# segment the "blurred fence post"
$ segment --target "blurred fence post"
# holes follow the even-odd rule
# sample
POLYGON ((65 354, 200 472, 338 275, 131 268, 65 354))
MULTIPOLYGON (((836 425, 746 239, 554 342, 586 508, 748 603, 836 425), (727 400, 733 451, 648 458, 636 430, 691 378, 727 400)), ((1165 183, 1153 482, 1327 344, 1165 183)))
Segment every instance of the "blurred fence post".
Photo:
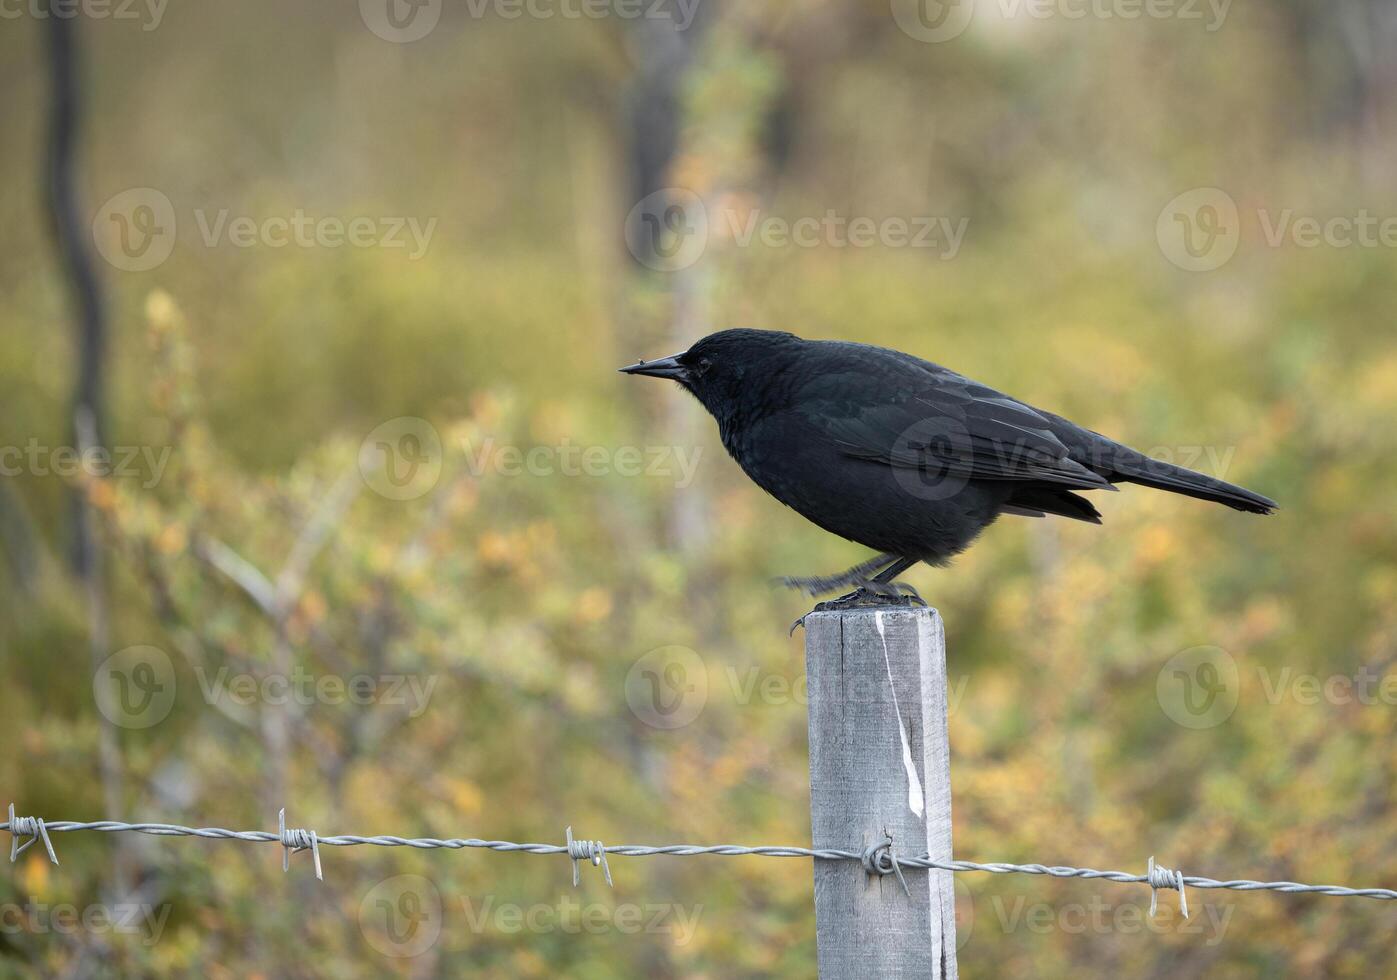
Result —
MULTIPOLYGON (((813 848, 866 849, 892 838, 892 852, 905 858, 929 854, 933 860, 952 860, 952 837, 944 631, 939 614, 931 608, 884 607, 812 613, 805 619, 809 715, 812 828, 813 848), (923 816, 913 811, 921 801, 923 816)), ((954 877, 951 872, 904 868, 905 892, 897 874, 871 874, 855 861, 813 861, 819 971, 822 980, 878 977, 957 978, 954 877)))

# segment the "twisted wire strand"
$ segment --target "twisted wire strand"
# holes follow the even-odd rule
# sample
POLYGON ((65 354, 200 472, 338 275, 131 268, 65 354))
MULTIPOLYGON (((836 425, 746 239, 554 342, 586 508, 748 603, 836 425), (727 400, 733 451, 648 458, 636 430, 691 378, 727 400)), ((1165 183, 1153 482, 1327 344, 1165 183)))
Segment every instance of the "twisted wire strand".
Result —
MULTIPOLYGON (((779 845, 746 846, 730 844, 707 845, 675 844, 657 846, 629 844, 603 846, 597 841, 575 841, 571 847, 567 844, 522 843, 474 838, 408 838, 391 835, 339 835, 314 837, 319 846, 343 847, 360 845, 456 850, 473 848, 544 855, 560 854, 600 863, 602 854, 630 857, 718 855, 799 858, 864 862, 865 850, 819 849, 779 845)), ((1123 883, 1143 883, 1158 888, 1176 889, 1180 883, 1192 888, 1255 891, 1397 900, 1397 889, 1308 884, 1288 881, 1224 880, 1168 872, 1168 880, 1156 869, 1155 881, 1147 874, 1036 864, 984 863, 957 860, 936 862, 925 855, 914 857, 899 855, 880 848, 879 865, 947 871, 1030 875, 1101 880, 1123 883)), ((175 836, 286 844, 281 833, 265 831, 239 831, 216 827, 194 828, 166 823, 105 821, 42 821, 48 833, 90 832, 109 833, 131 832, 157 836, 175 836)), ((27 836, 38 827, 34 818, 20 817, 0 824, 0 830, 27 836)), ((310 840, 298 837, 293 843, 310 840)))

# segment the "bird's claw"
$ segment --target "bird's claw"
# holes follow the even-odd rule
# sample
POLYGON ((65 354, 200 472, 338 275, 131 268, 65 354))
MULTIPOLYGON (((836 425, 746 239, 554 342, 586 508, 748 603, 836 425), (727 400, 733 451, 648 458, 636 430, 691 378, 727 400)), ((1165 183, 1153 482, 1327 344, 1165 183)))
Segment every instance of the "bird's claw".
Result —
MULTIPOLYGON (((910 596, 905 596, 895 587, 901 583, 882 583, 867 581, 859 585, 858 589, 836 599, 817 603, 812 612, 838 611, 852 608, 909 605, 914 601, 920 601, 920 595, 915 600, 910 596)), ((792 636, 796 628, 804 627, 808 613, 793 621, 787 635, 792 636)))
POLYGON ((920 593, 915 586, 909 583, 899 582, 890 583, 901 590, 900 595, 914 604, 929 608, 929 604, 920 593))
MULTIPOLYGON (((861 584, 858 589, 837 599, 818 603, 813 611, 818 612, 870 607, 929 605, 914 587, 906 583, 869 581, 861 584)), ((803 624, 803 618, 797 624, 803 624)))

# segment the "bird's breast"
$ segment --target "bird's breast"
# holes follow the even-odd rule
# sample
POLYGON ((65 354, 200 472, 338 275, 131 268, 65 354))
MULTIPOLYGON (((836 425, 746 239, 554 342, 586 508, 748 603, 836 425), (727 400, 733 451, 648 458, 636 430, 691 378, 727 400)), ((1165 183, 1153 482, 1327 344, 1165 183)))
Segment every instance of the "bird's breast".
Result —
POLYGON ((971 481, 945 494, 917 483, 915 471, 900 471, 886 464, 848 456, 822 427, 797 413, 777 413, 745 426, 736 426, 722 433, 724 446, 744 471, 763 490, 826 530, 878 550, 939 561, 959 551, 985 526, 994 520, 1002 502, 995 496, 994 485, 971 481))

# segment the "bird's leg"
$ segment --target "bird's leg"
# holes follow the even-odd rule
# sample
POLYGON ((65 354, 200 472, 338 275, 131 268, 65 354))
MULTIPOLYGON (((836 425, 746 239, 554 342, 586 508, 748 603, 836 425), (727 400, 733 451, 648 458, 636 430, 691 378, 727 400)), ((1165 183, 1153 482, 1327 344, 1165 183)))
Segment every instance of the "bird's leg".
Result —
POLYGON ((927 605, 914 587, 909 584, 896 582, 895 577, 919 562, 918 558, 899 557, 870 579, 855 579, 858 589, 835 600, 817 604, 817 610, 832 610, 864 605, 901 604, 904 599, 927 605))
POLYGON ((929 605, 915 587, 909 583, 895 581, 896 577, 917 563, 921 559, 911 558, 902 558, 882 571, 873 579, 874 583, 887 585, 893 590, 893 594, 900 598, 904 596, 923 606, 929 605))
MULTIPOLYGON (((881 554, 876 557, 838 574, 803 578, 786 577, 776 580, 783 586, 803 591, 814 597, 847 585, 857 585, 862 590, 872 581, 877 580, 869 577, 904 560, 893 554, 881 554)), ((899 571, 904 570, 907 566, 902 566, 899 571)))
MULTIPOLYGON (((885 554, 836 576, 807 579, 785 579, 782 583, 795 587, 807 587, 806 583, 822 586, 818 591, 828 591, 836 585, 853 584, 857 586, 856 590, 834 600, 818 603, 814 611, 830 611, 862 606, 887 605, 901 605, 905 600, 928 605, 911 584, 894 581, 897 576, 921 560, 885 554), (867 577, 869 572, 877 572, 872 578, 867 577)), ((792 624, 790 633, 805 623, 803 615, 792 624)))

